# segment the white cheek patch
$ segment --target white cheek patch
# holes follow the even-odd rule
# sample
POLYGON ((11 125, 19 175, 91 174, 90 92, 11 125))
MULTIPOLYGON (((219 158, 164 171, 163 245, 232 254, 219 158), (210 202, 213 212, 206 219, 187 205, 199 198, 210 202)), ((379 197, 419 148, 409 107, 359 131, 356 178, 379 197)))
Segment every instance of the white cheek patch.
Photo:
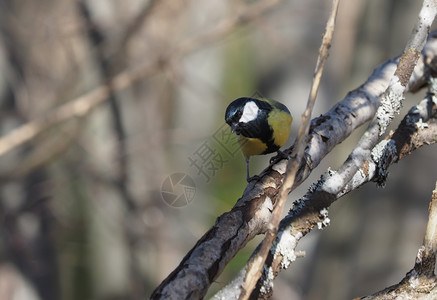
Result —
POLYGON ((239 121, 241 123, 246 123, 255 120, 257 117, 259 109, 255 102, 251 101, 250 101, 245 104, 242 115, 239 121))

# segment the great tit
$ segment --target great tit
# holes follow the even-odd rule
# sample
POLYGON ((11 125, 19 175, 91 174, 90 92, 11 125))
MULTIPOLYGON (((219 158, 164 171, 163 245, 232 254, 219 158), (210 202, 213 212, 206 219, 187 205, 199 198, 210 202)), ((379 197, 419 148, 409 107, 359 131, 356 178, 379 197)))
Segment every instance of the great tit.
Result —
POLYGON ((249 170, 249 164, 250 156, 273 153, 278 150, 278 154, 283 154, 279 149, 286 143, 291 129, 292 117, 287 107, 281 103, 271 99, 242 97, 237 99, 230 103, 226 110, 225 117, 226 122, 237 135, 241 149, 246 161, 247 181, 250 181, 249 170))

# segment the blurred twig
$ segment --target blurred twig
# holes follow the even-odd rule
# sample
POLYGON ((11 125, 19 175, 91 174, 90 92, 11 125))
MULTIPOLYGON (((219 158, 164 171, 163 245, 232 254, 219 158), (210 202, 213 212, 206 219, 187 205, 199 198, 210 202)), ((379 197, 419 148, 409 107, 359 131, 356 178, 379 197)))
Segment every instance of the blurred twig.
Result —
MULTIPOLYGON (((266 261, 267 256, 278 233, 278 226, 282 216, 283 209, 289 194, 295 182, 296 176, 303 157, 303 151, 301 151, 307 140, 311 116, 319 87, 325 63, 328 57, 329 50, 335 29, 335 20, 337 15, 339 0, 332 1, 332 7, 330 15, 326 25, 325 31, 319 51, 319 54, 310 93, 305 111, 302 115, 302 122, 299 129, 297 141, 293 149, 292 158, 288 163, 283 183, 279 191, 279 196, 272 213, 272 218, 267 228, 266 236, 262 243, 260 251, 253 257, 248 265, 243 290, 240 295, 239 299, 249 299, 262 273, 262 269, 266 261)), ((266 267, 269 268, 268 264, 266 267)))
POLYGON ((74 122, 70 128, 61 129, 61 132, 52 137, 46 139, 36 148, 16 165, 1 172, 0 175, 0 185, 11 181, 21 179, 37 169, 56 159, 60 155, 66 151, 77 138, 81 128, 78 122, 74 122))
MULTIPOLYGON (((183 56, 201 46, 211 42, 219 40, 228 34, 239 25, 246 24, 254 20, 261 15, 280 2, 282 0, 261 0, 238 13, 234 16, 221 22, 209 32, 188 39, 181 43, 174 51, 164 54, 158 58, 139 67, 126 70, 113 77, 110 83, 112 90, 121 90, 146 77, 154 75, 175 58, 179 59, 183 56)), ((0 156, 1 156, 35 137, 42 132, 53 126, 75 117, 79 117, 87 115, 93 108, 102 103, 109 97, 110 91, 106 85, 102 85, 83 95, 62 105, 51 112, 39 118, 29 122, 13 130, 6 135, 0 138, 0 156)))
POLYGON ((153 10, 153 9, 158 2, 157 0, 150 0, 145 3, 143 7, 138 14, 133 20, 126 28, 119 44, 120 45, 116 52, 115 56, 126 56, 126 50, 130 43, 132 39, 137 33, 141 28, 144 22, 153 10))
MULTIPOLYGON (((108 87, 108 98, 109 106, 112 118, 114 134, 116 137, 117 151, 115 155, 115 159, 117 166, 117 172, 114 182, 116 188, 119 192, 121 198, 128 211, 128 218, 135 218, 137 211, 137 204, 128 186, 129 182, 128 172, 129 164, 127 149, 127 143, 125 129, 122 114, 122 108, 113 85, 114 72, 120 68, 125 54, 124 51, 119 52, 110 59, 107 56, 106 45, 107 39, 104 33, 92 17, 91 12, 85 0, 78 0, 78 10, 84 22, 87 37, 94 51, 94 57, 99 69, 103 82, 108 87)), ((132 290, 132 297, 137 299, 144 298, 144 285, 143 278, 136 256, 134 244, 136 239, 127 226, 125 228, 129 243, 128 242, 131 260, 130 259, 132 290)), ((150 10, 145 9, 141 15, 137 18, 120 45, 120 50, 125 49, 129 40, 135 33, 150 10)))
POLYGON ((128 184, 128 160, 126 140, 126 135, 123 123, 121 108, 115 91, 112 85, 113 75, 111 71, 112 67, 111 60, 108 59, 105 54, 105 44, 106 40, 105 35, 96 22, 92 19, 90 10, 84 0, 80 0, 78 3, 78 10, 84 20, 86 32, 89 41, 95 51, 95 58, 105 85, 108 87, 108 100, 113 120, 113 126, 115 135, 117 138, 117 146, 118 150, 116 154, 116 160, 118 172, 117 173, 116 185, 125 203, 129 210, 135 211, 136 205, 134 200, 127 186, 128 184))
POLYGON ((213 29, 209 32, 198 36, 192 39, 188 39, 181 43, 177 48, 175 57, 177 58, 197 49, 202 45, 208 44, 215 41, 220 39, 229 32, 230 32, 238 26, 254 21, 261 15, 266 12, 273 7, 281 2, 283 0, 263 0, 247 6, 243 8, 240 12, 229 18, 221 22, 213 29))

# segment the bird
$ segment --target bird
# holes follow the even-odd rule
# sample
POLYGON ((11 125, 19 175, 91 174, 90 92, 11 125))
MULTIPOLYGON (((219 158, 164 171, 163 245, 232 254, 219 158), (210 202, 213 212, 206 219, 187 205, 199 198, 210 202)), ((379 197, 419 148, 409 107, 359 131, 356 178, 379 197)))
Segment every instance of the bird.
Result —
POLYGON ((280 149, 286 142, 289 136, 293 119, 289 110, 285 105, 277 101, 271 99, 263 98, 241 97, 231 102, 226 109, 225 116, 225 121, 231 128, 232 133, 236 133, 238 141, 246 162, 246 178, 249 183, 252 179, 249 175, 249 162, 251 156, 268 154, 277 151, 279 156, 288 157, 280 149))

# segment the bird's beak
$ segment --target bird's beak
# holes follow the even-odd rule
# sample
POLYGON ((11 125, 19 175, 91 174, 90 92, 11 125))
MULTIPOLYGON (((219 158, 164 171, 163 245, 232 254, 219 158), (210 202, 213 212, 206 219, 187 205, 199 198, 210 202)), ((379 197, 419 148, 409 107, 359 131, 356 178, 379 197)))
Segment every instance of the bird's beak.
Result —
POLYGON ((231 126, 231 130, 233 134, 236 130, 238 126, 238 124, 237 123, 233 123, 231 126))

